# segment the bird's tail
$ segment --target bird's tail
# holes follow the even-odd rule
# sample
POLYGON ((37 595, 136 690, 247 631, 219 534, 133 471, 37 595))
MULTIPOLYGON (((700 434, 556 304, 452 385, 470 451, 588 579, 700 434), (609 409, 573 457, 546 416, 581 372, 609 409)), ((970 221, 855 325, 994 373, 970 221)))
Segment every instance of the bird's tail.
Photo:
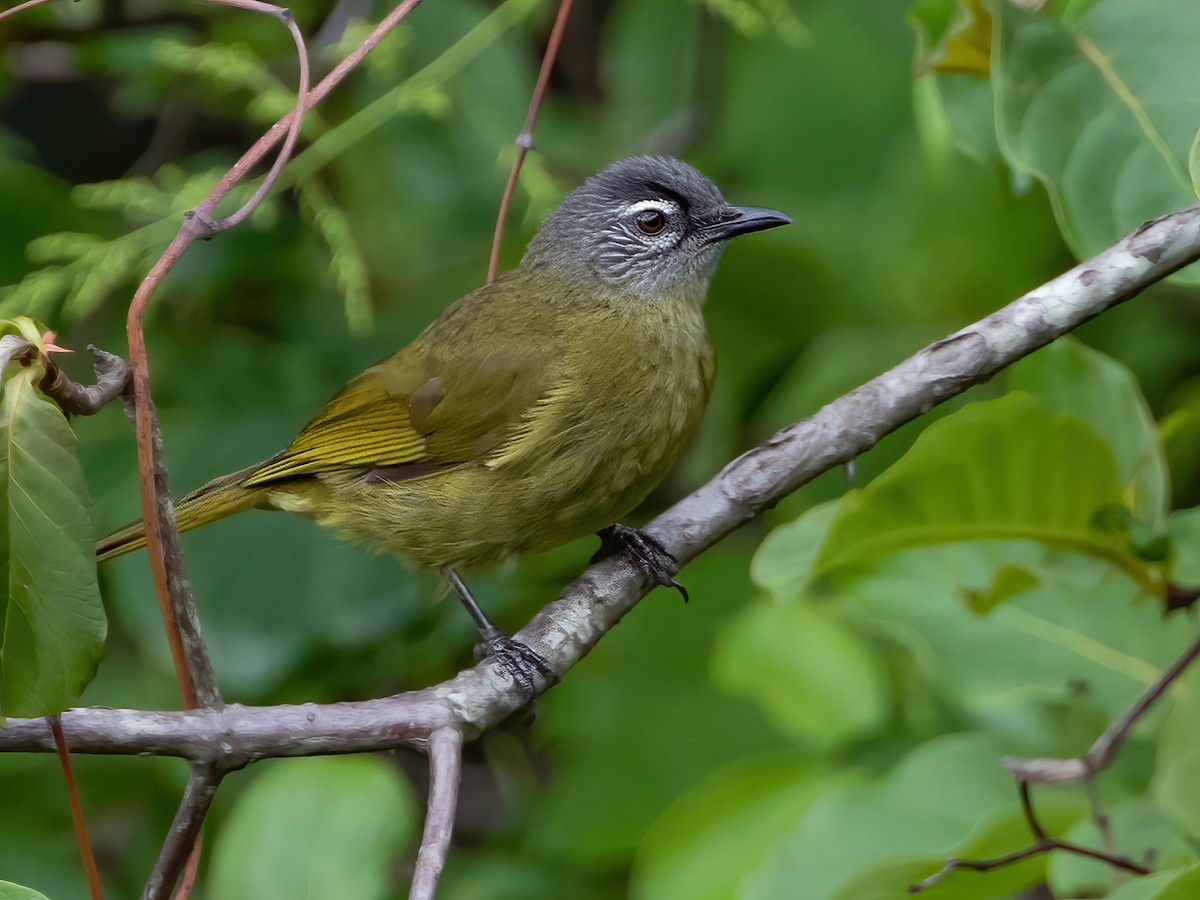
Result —
MULTIPOLYGON (((244 483, 247 477, 262 464, 258 465, 215 479, 186 495, 175 506, 176 521, 180 531, 187 531, 246 510, 266 505, 267 491, 261 487, 246 487, 244 483)), ((96 551, 98 562, 110 559, 147 546, 145 522, 140 519, 111 533, 97 542, 96 551)))

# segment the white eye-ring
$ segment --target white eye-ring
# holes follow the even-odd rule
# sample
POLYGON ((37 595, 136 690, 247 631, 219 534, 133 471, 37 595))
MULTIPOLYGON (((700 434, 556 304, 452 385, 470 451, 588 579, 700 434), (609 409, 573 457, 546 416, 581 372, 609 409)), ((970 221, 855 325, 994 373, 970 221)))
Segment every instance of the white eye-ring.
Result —
POLYGON ((662 232, 666 226, 670 214, 679 210, 674 204, 656 200, 643 200, 626 207, 626 212, 631 215, 636 226, 644 235, 653 236, 662 232))

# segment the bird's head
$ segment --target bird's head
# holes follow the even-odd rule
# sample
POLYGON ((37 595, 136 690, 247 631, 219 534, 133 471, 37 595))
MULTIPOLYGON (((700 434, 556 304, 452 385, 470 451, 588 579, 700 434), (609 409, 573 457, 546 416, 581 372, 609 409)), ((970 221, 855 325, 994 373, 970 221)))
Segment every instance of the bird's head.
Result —
POLYGON ((791 223, 791 219, 776 210, 731 206, 708 178, 689 165, 675 158, 638 156, 611 164, 569 194, 546 220, 529 245, 521 266, 548 266, 565 279, 597 279, 604 285, 645 297, 699 291, 700 297, 728 239, 738 235, 791 223))

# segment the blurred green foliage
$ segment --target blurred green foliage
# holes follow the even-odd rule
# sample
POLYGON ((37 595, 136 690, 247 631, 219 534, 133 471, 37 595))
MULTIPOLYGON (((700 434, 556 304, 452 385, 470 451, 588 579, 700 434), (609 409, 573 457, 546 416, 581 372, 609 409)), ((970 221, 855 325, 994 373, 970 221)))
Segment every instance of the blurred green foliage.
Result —
MULTIPOLYGON (((441 898, 896 899, 948 857, 1001 855, 1028 842, 1014 787, 998 757, 1076 755, 1186 646, 1196 630, 1191 613, 1162 616, 1164 580, 1200 584, 1200 369, 1195 352, 1200 309, 1186 273, 1080 329, 1085 344, 1058 344, 886 439, 857 462, 856 491, 831 471, 685 569, 692 604, 654 594, 540 702, 534 726, 499 730, 469 747, 456 837, 441 898)), ((707 313, 721 366, 702 437, 645 514, 709 477, 732 456, 915 351, 1038 284, 1150 217, 1194 200, 1200 22, 1189 0, 1063 0, 1032 14, 1000 0, 862 0, 578 0, 504 243, 508 265, 561 194, 607 162, 639 151, 685 154, 737 201, 780 207, 797 222, 732 247, 714 281, 707 313)), ((301 150, 274 196, 237 230, 191 249, 155 297, 147 327, 155 389, 175 491, 274 453, 344 380, 405 342, 451 300, 481 282, 496 209, 553 10, 546 0, 427 0, 306 122, 301 150)), ((122 350, 125 302, 191 205, 290 102, 296 71, 290 39, 272 19, 199 4, 86 2, 46 6, 4 23, 0 91, 0 315, 34 314, 62 332, 59 343, 122 350)), ((185 537, 190 573, 225 697, 250 704, 379 696, 439 681, 470 660, 470 621, 440 603, 435 579, 347 545, 296 517, 251 513, 185 537)), ((371 898, 405 895, 419 806, 401 775, 424 770, 417 757, 275 762, 227 778, 213 809, 199 897, 295 897, 299 877, 371 898)), ((1169 872, 1123 883, 1102 865, 1057 855, 986 874, 954 873, 928 897, 1005 897, 1041 883, 1056 897, 1181 898, 1195 895, 1200 676, 1193 672, 1134 735, 1100 785, 1120 849, 1169 872)), ((137 897, 170 820, 186 775, 177 760, 76 759, 76 769, 109 897, 137 897)), ((61 777, 49 757, 0 756, 0 875, 61 899, 82 893, 61 777)), ((106 566, 100 576, 110 623, 107 657, 83 702, 162 709, 179 704, 145 559, 141 554, 106 566)), ((75 424, 102 531, 137 514, 136 470, 129 424, 114 410, 75 424)), ((584 565, 593 545, 583 541, 474 578, 483 603, 515 628, 584 565)), ((323 74, 387 8, 376 1, 298 2, 292 8, 323 74)), ((1050 832, 1098 846, 1082 790, 1036 791, 1035 802, 1050 832)))

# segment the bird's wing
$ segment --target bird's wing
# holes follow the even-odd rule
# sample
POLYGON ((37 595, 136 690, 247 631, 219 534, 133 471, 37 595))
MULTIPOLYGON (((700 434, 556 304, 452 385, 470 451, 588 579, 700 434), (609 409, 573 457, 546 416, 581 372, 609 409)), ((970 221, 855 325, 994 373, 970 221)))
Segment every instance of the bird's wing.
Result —
POLYGON ((522 333, 516 344, 502 338, 509 327, 477 311, 464 322, 445 315, 413 344, 354 379, 305 426, 289 447, 254 471, 244 483, 250 487, 293 477, 347 469, 377 470, 379 480, 401 480, 492 455, 520 433, 527 416, 555 383, 554 363, 559 355, 550 336, 522 333))

